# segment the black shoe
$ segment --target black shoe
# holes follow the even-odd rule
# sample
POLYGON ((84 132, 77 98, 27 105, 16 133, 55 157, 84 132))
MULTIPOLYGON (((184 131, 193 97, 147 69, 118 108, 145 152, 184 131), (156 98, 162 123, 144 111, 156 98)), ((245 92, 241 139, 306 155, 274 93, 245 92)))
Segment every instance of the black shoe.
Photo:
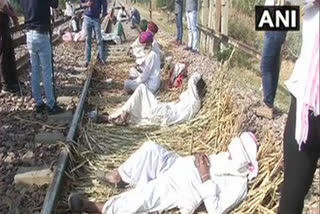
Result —
POLYGON ((189 51, 193 48, 187 46, 187 47, 184 48, 184 50, 189 51))
POLYGON ((46 105, 43 103, 42 104, 38 106, 37 104, 36 107, 36 112, 37 114, 41 114, 44 113, 46 105))
POLYGON ((17 93, 21 90, 20 89, 18 84, 13 84, 15 85, 4 85, 2 88, 1 93, 7 94, 12 93, 17 93))
POLYGON ((49 115, 52 115, 62 113, 64 112, 64 110, 56 104, 52 107, 53 108, 47 107, 49 115))
POLYGON ((199 54, 199 51, 194 49, 192 49, 191 52, 195 54, 199 54))

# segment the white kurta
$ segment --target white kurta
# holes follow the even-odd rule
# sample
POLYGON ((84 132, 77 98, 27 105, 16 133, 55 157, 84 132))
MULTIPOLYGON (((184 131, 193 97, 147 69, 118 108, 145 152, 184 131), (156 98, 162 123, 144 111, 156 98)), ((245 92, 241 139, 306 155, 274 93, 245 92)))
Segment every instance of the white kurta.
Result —
POLYGON ((126 21, 127 19, 127 14, 124 12, 126 11, 124 11, 121 9, 120 9, 117 14, 117 20, 120 21, 126 21))
POLYGON ((194 73, 190 78, 188 82, 188 89, 180 95, 179 102, 175 103, 176 102, 163 103, 159 102, 155 97, 152 92, 148 90, 146 86, 142 84, 138 86, 138 87, 128 100, 112 117, 116 117, 123 112, 128 112, 132 123, 141 124, 150 124, 171 125, 179 123, 190 120, 197 114, 201 107, 201 102, 196 88, 196 84, 201 77, 200 73, 194 73))
POLYGON ((246 175, 240 175, 233 167, 232 161, 228 159, 228 155, 224 153, 209 156, 211 180, 202 183, 199 173, 194 163, 195 159, 194 156, 181 157, 167 150, 154 142, 146 142, 143 146, 132 155, 125 163, 120 166, 119 171, 121 178, 126 182, 137 187, 133 189, 113 197, 105 203, 103 210, 103 214, 141 214, 159 211, 163 211, 175 208, 179 208, 182 214, 192 214, 199 206, 203 201, 209 214, 220 214, 228 212, 240 203, 245 197, 247 193, 247 179, 246 175))
POLYGON ((154 93, 159 89, 160 85, 160 77, 161 73, 160 64, 160 58, 156 53, 155 51, 151 50, 145 60, 140 66, 142 73, 136 79, 132 80, 126 80, 124 84, 124 87, 126 91, 135 91, 140 84, 144 84, 152 93, 154 93))
MULTIPOLYGON (((137 38, 130 47, 132 48, 132 53, 133 55, 136 59, 136 64, 141 65, 145 60, 147 55, 144 49, 144 46, 139 42, 139 38, 137 38)), ((155 37, 152 43, 152 50, 161 57, 161 51, 159 45, 156 40, 155 37)))

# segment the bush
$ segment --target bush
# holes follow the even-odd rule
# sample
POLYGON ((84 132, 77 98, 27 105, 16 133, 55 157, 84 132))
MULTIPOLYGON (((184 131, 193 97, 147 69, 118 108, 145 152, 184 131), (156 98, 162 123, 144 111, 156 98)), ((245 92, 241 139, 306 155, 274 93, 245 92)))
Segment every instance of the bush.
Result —
POLYGON ((231 0, 230 2, 230 6, 235 9, 238 10, 242 11, 241 12, 246 14, 252 17, 253 15, 254 17, 255 7, 257 5, 264 5, 265 1, 266 0, 231 0))
POLYGON ((9 1, 14 8, 17 13, 20 14, 22 13, 21 6, 20 8, 19 0, 9 0, 9 1))
POLYGON ((301 31, 295 32, 291 32, 288 32, 285 45, 284 48, 284 57, 289 59, 296 60, 296 59, 299 55, 302 43, 302 38, 301 31))

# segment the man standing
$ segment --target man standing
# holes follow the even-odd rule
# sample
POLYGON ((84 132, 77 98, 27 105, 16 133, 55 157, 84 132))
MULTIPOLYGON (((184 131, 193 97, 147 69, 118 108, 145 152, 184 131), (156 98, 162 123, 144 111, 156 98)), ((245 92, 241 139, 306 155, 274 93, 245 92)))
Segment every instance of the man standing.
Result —
POLYGON ((8 92, 13 93, 18 92, 19 88, 18 83, 18 79, 17 75, 15 57, 12 39, 11 37, 9 25, 10 23, 10 17, 16 26, 18 23, 18 19, 15 13, 13 8, 10 3, 5 0, 1 0, 0 3, 0 90, 4 93, 8 92))
POLYGON ((188 46, 184 49, 187 50, 191 50, 191 51, 196 53, 199 51, 198 48, 198 31, 197 26, 198 6, 198 0, 186 0, 186 13, 188 29, 188 46))
MULTIPOLYGON (((260 67, 262 74, 262 82, 264 98, 263 101, 263 105, 256 110, 256 114, 261 117, 264 117, 269 119, 273 119, 273 107, 277 89, 280 70, 281 59, 280 55, 282 46, 286 38, 286 31, 266 31, 264 37, 264 43, 261 62, 260 67)), ((267 6, 284 5, 283 0, 266 0, 265 5, 267 6)))
MULTIPOLYGON (((320 56, 320 0, 311 1, 305 1, 302 29, 302 44, 300 54, 297 60, 293 71, 288 81, 286 81, 286 85, 291 95, 291 104, 284 132, 283 145, 284 169, 284 178, 281 193, 281 198, 277 214, 302 214, 304 206, 304 200, 312 184, 316 171, 318 162, 320 158, 320 56)), ((309 213, 319 213, 318 209, 309 213)), ((319 201, 315 204, 319 205, 319 201)))
POLYGON ((96 37, 99 55, 99 60, 101 64, 105 64, 104 58, 104 54, 102 37, 101 30, 100 19, 101 9, 102 11, 102 15, 104 18, 107 14, 107 1, 105 0, 80 0, 80 7, 85 8, 84 15, 84 23, 83 25, 85 29, 86 34, 85 63, 86 68, 91 60, 92 33, 93 29, 94 30, 96 37))
POLYGON ((25 27, 27 31, 27 45, 30 55, 31 66, 32 70, 31 79, 32 93, 36 103, 36 109, 37 113, 42 113, 46 109, 41 96, 40 75, 42 69, 42 75, 46 98, 46 103, 49 114, 54 114, 61 113, 63 110, 56 104, 54 87, 52 57, 52 49, 50 35, 51 28, 50 19, 50 7, 54 8, 58 8, 58 0, 27 0, 29 1, 20 0, 20 4, 25 18, 25 27))
POLYGON ((181 45, 182 44, 183 32, 183 16, 182 18, 183 10, 183 0, 175 0, 175 10, 176 20, 177 36, 176 43, 177 45, 181 45))

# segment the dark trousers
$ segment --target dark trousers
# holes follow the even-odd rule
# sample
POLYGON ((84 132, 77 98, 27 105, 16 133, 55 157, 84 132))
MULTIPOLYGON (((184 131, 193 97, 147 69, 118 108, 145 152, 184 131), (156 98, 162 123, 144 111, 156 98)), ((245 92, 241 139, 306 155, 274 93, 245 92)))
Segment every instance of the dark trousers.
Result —
POLYGON ((177 37, 176 41, 181 42, 182 42, 183 34, 183 12, 182 10, 177 13, 176 14, 176 23, 177 33, 177 37))
POLYGON ((267 106, 271 108, 273 106, 277 88, 280 70, 280 57, 281 49, 282 45, 285 40, 286 36, 286 32, 277 31, 279 32, 271 31, 267 31, 264 36, 264 43, 261 62, 260 66, 262 74, 262 81, 264 97, 264 101, 267 106))
POLYGON ((310 114, 309 121, 309 130, 307 142, 300 152, 295 137, 296 105, 296 100, 293 96, 284 134, 284 181, 281 193, 280 205, 279 207, 278 214, 301 214, 304 206, 304 199, 312 183, 315 171, 317 167, 317 162, 320 156, 320 116, 316 117, 310 114))
POLYGON ((10 87, 19 83, 18 82, 16 67, 15 56, 13 46, 13 42, 10 33, 9 23, 10 21, 8 15, 4 14, 5 13, 0 12, 0 88, 3 87, 10 87))

